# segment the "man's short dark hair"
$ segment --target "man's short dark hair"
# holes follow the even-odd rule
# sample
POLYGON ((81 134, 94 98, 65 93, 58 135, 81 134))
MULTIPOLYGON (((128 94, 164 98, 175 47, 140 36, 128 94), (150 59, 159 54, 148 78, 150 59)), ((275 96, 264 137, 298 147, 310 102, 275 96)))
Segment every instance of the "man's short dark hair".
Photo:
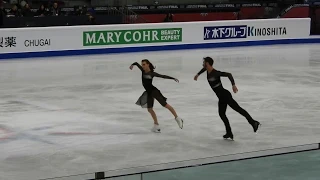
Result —
POLYGON ((208 64, 212 66, 214 62, 214 60, 210 57, 207 57, 203 58, 205 62, 210 63, 208 64))

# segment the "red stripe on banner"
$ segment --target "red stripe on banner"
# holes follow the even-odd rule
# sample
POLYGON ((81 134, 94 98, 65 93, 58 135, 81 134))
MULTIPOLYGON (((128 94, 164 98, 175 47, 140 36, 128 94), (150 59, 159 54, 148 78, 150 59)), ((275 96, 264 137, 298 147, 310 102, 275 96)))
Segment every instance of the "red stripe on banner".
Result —
POLYGON ((282 16, 281 18, 305 18, 309 17, 309 7, 294 7, 291 9, 282 16))

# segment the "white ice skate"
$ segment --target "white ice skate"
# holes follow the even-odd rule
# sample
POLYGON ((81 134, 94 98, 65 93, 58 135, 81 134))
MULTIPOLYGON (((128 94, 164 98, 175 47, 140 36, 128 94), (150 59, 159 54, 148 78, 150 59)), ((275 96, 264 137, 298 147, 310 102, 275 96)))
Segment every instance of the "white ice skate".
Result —
POLYGON ((175 119, 178 125, 182 130, 183 127, 183 120, 179 117, 178 117, 175 119))
POLYGON ((159 133, 161 132, 159 125, 154 125, 154 126, 151 130, 152 132, 159 133))

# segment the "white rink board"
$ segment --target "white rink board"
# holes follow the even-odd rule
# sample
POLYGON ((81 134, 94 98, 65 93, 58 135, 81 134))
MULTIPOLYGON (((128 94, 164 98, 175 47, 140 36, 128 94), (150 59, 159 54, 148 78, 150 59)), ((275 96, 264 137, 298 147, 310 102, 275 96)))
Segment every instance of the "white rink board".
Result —
MULTIPOLYGON (((78 50, 94 49, 115 48, 137 47, 150 46, 158 46, 192 44, 220 43, 225 42, 255 41, 272 40, 308 38, 310 33, 310 18, 297 18, 293 19, 274 19, 252 20, 220 21, 198 22, 165 23, 143 24, 115 25, 84 26, 66 27, 53 27, 31 28, 0 29, 0 54, 11 53, 51 51, 78 50), (84 41, 88 40, 83 34, 89 31, 102 31, 106 42, 102 44, 90 46, 84 46, 84 41), (157 42, 152 41, 153 33, 158 29, 158 37, 162 37, 159 33, 165 32, 166 28, 176 28, 181 29, 181 32, 175 31, 173 35, 169 35, 164 38, 176 39, 176 41, 166 42, 161 41, 161 39, 157 42), (214 33, 214 28, 208 29, 211 32, 207 35, 205 27, 215 27, 220 26, 214 33), (131 36, 135 33, 137 41, 141 37, 141 41, 134 42, 131 36), (140 30, 149 30, 155 30, 145 34, 140 30), (206 35, 210 36, 210 40, 203 40, 206 35), (7 37, 15 37, 14 42, 12 38, 8 41, 7 37), (119 44, 122 36, 125 41, 119 44), (120 33, 121 30, 122 35, 117 36, 116 32, 120 33), (238 38, 245 34, 246 38, 238 38), (240 25, 244 27, 241 28, 235 28, 240 25), (213 35, 217 38, 219 39, 212 39, 213 35), (258 34, 252 33, 259 30, 258 34), (143 41, 143 35, 145 35, 145 41, 143 41), (34 40, 37 43, 29 43, 34 40), (10 47, 13 43, 16 47, 10 47), (112 40, 116 43, 110 44, 112 40), (129 32, 127 30, 136 30, 129 32), (232 38, 233 35, 237 38, 232 38), (39 40, 43 42, 38 43, 39 40), (107 31, 113 31, 108 33, 107 31)), ((99 42, 104 42, 102 37, 99 42)), ((98 33, 96 33, 96 38, 98 38, 98 33)))

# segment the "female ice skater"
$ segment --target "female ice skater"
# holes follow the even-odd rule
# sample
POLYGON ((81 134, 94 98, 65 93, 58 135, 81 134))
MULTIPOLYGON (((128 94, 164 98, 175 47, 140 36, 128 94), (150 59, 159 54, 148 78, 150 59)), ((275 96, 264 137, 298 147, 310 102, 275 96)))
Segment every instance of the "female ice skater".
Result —
POLYGON ((164 75, 159 74, 155 72, 154 71, 155 68, 152 63, 150 63, 148 59, 143 59, 141 62, 142 66, 136 62, 131 65, 130 68, 132 70, 134 65, 136 65, 142 72, 142 82, 144 89, 145 87, 145 92, 141 95, 136 104, 144 108, 148 107, 148 111, 151 115, 154 121, 154 126, 151 130, 154 132, 160 132, 160 129, 156 114, 155 113, 153 109, 154 101, 155 98, 162 106, 166 108, 172 113, 175 118, 176 121, 181 129, 183 128, 183 121, 176 113, 173 107, 171 106, 166 102, 167 98, 163 96, 161 92, 156 87, 152 85, 153 77, 158 77, 166 79, 172 79, 176 81, 176 82, 180 82, 178 80, 172 77, 164 75))
POLYGON ((205 57, 203 63, 203 67, 197 74, 194 78, 195 82, 197 80, 198 76, 202 74, 203 72, 207 71, 207 79, 209 84, 212 89, 216 94, 219 100, 218 105, 219 115, 223 122, 224 122, 226 130, 226 134, 222 137, 226 139, 231 138, 233 141, 233 135, 229 122, 228 118, 226 117, 226 113, 227 105, 228 105, 234 110, 239 113, 246 118, 249 123, 253 128, 254 132, 255 132, 259 129, 260 123, 252 118, 247 111, 240 107, 236 101, 233 98, 230 92, 223 87, 221 81, 220 77, 228 77, 231 82, 233 90, 235 94, 238 90, 235 84, 232 74, 227 72, 222 72, 215 69, 212 66, 214 62, 212 58, 210 57, 205 57))

